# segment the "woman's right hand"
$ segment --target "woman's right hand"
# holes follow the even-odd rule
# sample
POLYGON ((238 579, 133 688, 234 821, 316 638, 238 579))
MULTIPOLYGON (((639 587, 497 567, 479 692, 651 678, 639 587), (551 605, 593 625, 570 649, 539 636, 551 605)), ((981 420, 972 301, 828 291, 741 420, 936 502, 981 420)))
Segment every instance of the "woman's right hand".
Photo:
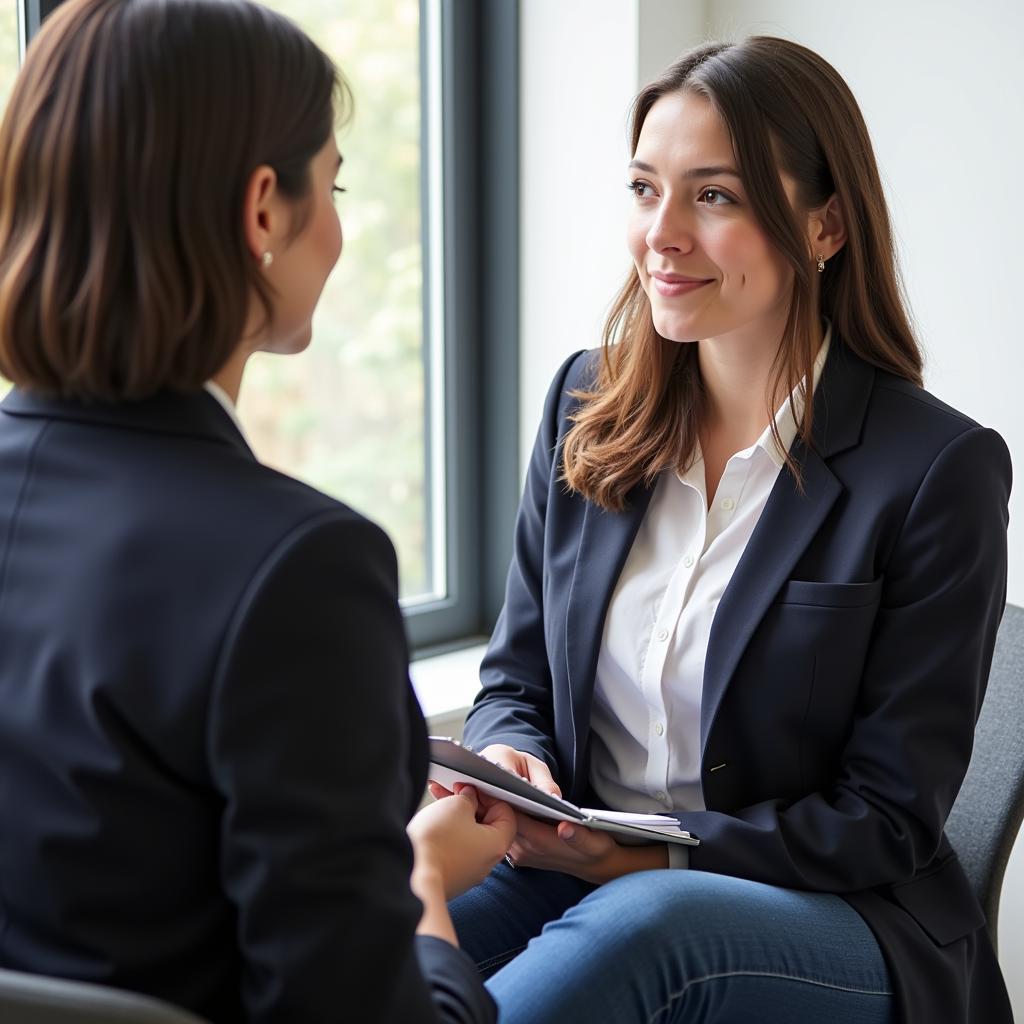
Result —
MULTIPOLYGON (((561 791, 546 764, 534 755, 517 750, 505 744, 492 744, 479 752, 481 756, 530 782, 541 790, 557 797, 561 797, 561 791)), ((449 795, 449 791, 435 782, 429 782, 430 793, 437 799, 449 795)))
POLYGON ((561 791, 545 762, 531 754, 516 750, 510 746, 502 744, 492 744, 480 752, 481 756, 524 778, 543 791, 560 798, 561 791))
POLYGON ((507 852, 516 834, 516 818, 511 808, 503 802, 488 800, 484 806, 472 786, 457 785, 455 793, 421 809, 410 822, 407 828, 415 853, 414 878, 427 876, 438 881, 443 888, 445 899, 449 900, 482 881, 507 852))

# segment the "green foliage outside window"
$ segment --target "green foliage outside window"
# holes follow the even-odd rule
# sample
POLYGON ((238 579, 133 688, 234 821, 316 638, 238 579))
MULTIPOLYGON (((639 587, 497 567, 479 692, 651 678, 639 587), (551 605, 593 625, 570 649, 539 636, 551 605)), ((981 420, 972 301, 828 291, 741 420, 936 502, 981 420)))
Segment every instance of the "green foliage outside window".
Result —
POLYGON ((344 241, 341 259, 327 284, 314 321, 313 342, 307 353, 293 357, 257 355, 249 363, 239 409, 260 458, 340 498, 386 527, 398 549, 403 597, 425 592, 428 587, 425 553, 423 315, 420 198, 420 116, 419 5, 415 0, 268 0, 267 5, 293 18, 332 56, 348 79, 355 97, 355 118, 339 132, 338 143, 345 161, 338 180, 349 192, 338 200, 344 241))
MULTIPOLYGON (((257 355, 249 362, 239 411, 257 455, 266 463, 302 479, 357 508, 386 527, 398 549, 403 597, 428 591, 426 550, 422 269, 420 199, 420 116, 419 5, 417 0, 268 0, 267 5, 289 16, 304 28, 339 64, 355 95, 355 119, 339 130, 339 146, 346 161, 338 180, 349 192, 339 200, 344 242, 341 260, 327 284, 314 321, 313 345, 300 356, 257 355)), ((5 104, 18 67, 16 8, 12 0, 0 8, 0 101, 5 104)), ((0 395, 9 387, 0 379, 0 395)))

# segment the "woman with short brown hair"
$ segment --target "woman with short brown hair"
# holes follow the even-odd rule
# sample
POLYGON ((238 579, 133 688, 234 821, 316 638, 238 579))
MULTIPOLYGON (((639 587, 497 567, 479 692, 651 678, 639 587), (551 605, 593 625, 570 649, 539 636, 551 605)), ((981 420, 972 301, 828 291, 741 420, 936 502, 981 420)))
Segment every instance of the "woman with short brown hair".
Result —
POLYGON ((481 670, 483 686, 464 730, 467 743, 537 784, 588 806, 670 815, 701 842, 696 847, 620 846, 608 835, 562 822, 557 828, 520 815, 508 861, 451 906, 456 929, 497 997, 504 1023, 776 1021, 1010 1023, 1011 1012, 983 916, 943 828, 967 767, 1005 593, 1009 455, 1000 437, 921 390, 921 357, 901 298, 889 221, 868 133, 850 89, 824 59, 791 41, 762 37, 692 50, 641 92, 635 103, 628 175, 632 269, 609 317, 603 350, 571 356, 551 384, 522 499, 505 603, 481 670))
POLYGON ((121 986, 169 1000, 215 1021, 494 1021, 494 1006, 457 947, 444 901, 485 875, 511 841, 512 813, 500 804, 481 812, 471 791, 415 815, 426 777, 425 728, 409 683, 394 550, 381 530, 345 506, 256 462, 234 411, 246 361, 255 350, 292 353, 310 344, 312 312, 343 243, 333 199, 341 160, 332 129, 349 104, 347 88, 329 59, 289 21, 247 0, 68 0, 49 18, 30 48, 0 129, 0 372, 15 384, 0 412, 0 967, 121 986))

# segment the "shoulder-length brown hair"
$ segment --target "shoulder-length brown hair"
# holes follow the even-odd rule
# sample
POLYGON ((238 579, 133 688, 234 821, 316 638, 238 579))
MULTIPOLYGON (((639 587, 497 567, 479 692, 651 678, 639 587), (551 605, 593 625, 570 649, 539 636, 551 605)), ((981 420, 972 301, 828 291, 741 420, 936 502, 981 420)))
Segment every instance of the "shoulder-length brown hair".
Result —
MULTIPOLYGON (((661 96, 685 89, 709 99, 730 132, 738 168, 760 228, 793 269, 793 285, 788 317, 765 403, 785 385, 788 393, 807 380, 807 399, 798 436, 808 445, 811 439, 814 359, 822 314, 830 319, 835 334, 863 360, 919 384, 923 362, 910 326, 897 270, 892 232, 869 136, 855 98, 837 72, 817 54, 795 43, 771 37, 752 37, 739 44, 709 44, 691 51, 638 94, 632 109, 631 150, 634 154, 647 113, 661 96), (845 216, 847 244, 830 259, 820 280, 797 213, 822 207, 835 193, 845 216), (797 211, 791 206, 779 178, 782 170, 795 180, 797 211)), ((576 393, 583 403, 564 442, 563 473, 568 486, 608 510, 622 510, 627 492, 638 483, 651 484, 663 468, 683 468, 695 452, 703 409, 697 346, 664 339, 654 329, 649 302, 634 267, 614 303, 605 326, 602 356, 592 388, 576 393)), ((799 481, 799 468, 791 455, 787 465, 799 481)), ((772 407, 767 413, 777 440, 772 407)))
POLYGON ((49 17, 28 52, 0 127, 0 372, 21 388, 87 400, 137 400, 164 389, 195 390, 220 369, 241 341, 254 292, 270 316, 272 295, 247 247, 242 224, 244 193, 252 171, 264 163, 274 168, 281 193, 296 200, 294 230, 300 230, 309 212, 310 164, 350 102, 347 88, 331 61, 292 22, 249 0, 67 0, 49 17))

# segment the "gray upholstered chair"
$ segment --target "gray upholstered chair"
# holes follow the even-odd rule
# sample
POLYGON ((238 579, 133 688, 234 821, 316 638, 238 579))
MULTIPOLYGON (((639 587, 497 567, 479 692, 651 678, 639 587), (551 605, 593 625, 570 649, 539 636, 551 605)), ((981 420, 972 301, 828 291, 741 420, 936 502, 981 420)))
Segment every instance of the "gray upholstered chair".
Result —
POLYGON ((143 996, 101 986, 0 969, 0 1020, 5 1024, 205 1024, 199 1018, 169 1004, 143 996))
POLYGON ((947 832, 985 911, 993 944, 997 941, 999 899, 1006 866, 1024 815, 1024 608, 1007 604, 998 634, 987 691, 976 730, 973 756, 965 779, 947 824, 947 832))

